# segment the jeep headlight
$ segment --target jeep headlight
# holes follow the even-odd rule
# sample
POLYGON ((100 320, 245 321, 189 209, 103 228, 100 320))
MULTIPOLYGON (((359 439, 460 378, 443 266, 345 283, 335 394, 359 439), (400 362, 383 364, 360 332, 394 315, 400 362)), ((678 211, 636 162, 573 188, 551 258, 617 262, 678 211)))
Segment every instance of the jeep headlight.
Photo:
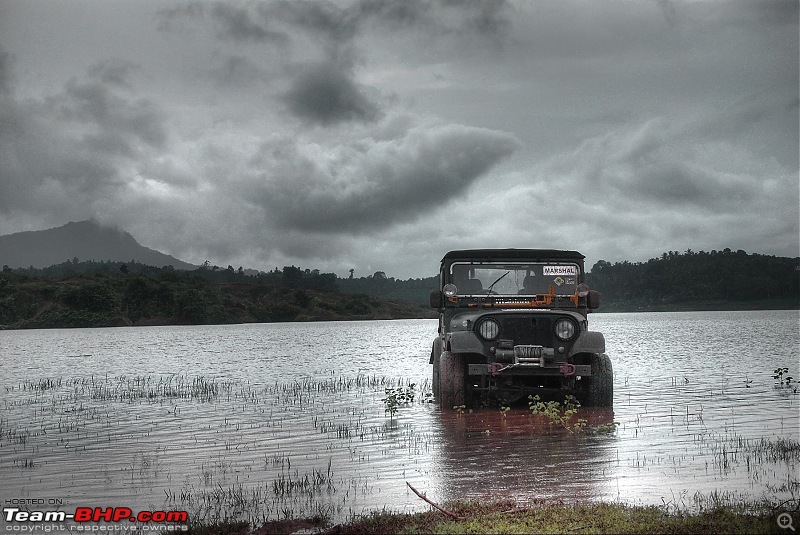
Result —
POLYGON ((444 295, 448 298, 455 296, 457 292, 457 286, 451 283, 447 283, 443 288, 443 291, 444 295))
POLYGON ((480 322, 478 326, 478 332, 482 338, 488 341, 493 340, 498 337, 500 329, 500 325, 495 319, 487 318, 480 322))
POLYGON ((571 339, 575 334, 576 330, 574 322, 564 318, 563 318, 556 321, 554 328, 555 334, 557 338, 563 341, 567 341, 571 339))

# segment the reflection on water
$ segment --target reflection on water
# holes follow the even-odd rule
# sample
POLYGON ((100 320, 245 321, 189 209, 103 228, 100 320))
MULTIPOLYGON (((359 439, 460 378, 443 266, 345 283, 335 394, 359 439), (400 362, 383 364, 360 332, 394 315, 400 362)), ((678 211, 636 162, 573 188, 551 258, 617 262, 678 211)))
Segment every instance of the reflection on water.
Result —
MULTIPOLYGON (((557 424, 553 426, 542 416, 533 417, 525 410, 514 410, 503 416, 496 409, 463 414, 452 412, 443 415, 437 422, 441 444, 436 468, 437 494, 446 498, 485 499, 487 487, 492 489, 491 497, 506 497, 518 500, 552 498, 590 501, 603 492, 600 486, 607 466, 612 460, 612 450, 607 447, 610 436, 576 432, 557 424)), ((609 409, 581 409, 573 420, 584 419, 591 430, 613 422, 613 411, 609 409)))
POLYGON ((798 487, 798 394, 773 380, 773 369, 785 366, 797 377, 799 336, 797 311, 592 315, 593 328, 605 333, 616 376, 614 412, 579 409, 570 425, 551 424, 520 406, 503 415, 496 407, 470 413, 442 412, 427 400, 430 344, 436 329, 436 320, 23 331, 0 331, 0 353, 6 356, 0 386, 0 476, 5 484, 0 498, 54 498, 64 500, 65 507, 122 505, 136 509, 187 509, 202 516, 224 513, 260 518, 326 512, 336 520, 372 509, 415 511, 429 507, 405 487, 406 480, 435 500, 513 498, 519 501, 553 498, 568 501, 599 500, 694 507, 699 497, 797 499, 798 487), (414 383, 415 400, 392 415, 386 411, 387 388, 409 389, 414 383), (587 420, 587 433, 571 429, 577 419, 587 420))

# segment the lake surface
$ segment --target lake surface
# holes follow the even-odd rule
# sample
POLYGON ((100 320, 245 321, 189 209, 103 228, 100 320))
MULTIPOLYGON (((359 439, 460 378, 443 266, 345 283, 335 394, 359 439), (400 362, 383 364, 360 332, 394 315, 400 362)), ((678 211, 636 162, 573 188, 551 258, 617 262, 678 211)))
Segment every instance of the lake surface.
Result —
POLYGON ((0 500, 41 499, 69 512, 76 507, 129 507, 133 510, 188 510, 193 517, 236 516, 256 521, 324 512, 335 522, 369 510, 422 511, 429 507, 408 489, 406 481, 433 500, 512 498, 522 503, 535 500, 610 501, 695 509, 723 501, 768 499, 776 502, 799 498, 800 394, 772 378, 777 367, 800 379, 800 328, 798 311, 592 314, 589 326, 604 333, 615 371, 614 411, 580 409, 576 417, 588 421, 588 432, 576 432, 532 416, 524 406, 503 414, 496 408, 464 413, 445 411, 429 401, 430 349, 437 320, 420 320, 55 330, 0 331, 3 373, 0 382, 0 500), (409 392, 413 382, 415 398, 392 414, 386 412, 386 394, 409 392))

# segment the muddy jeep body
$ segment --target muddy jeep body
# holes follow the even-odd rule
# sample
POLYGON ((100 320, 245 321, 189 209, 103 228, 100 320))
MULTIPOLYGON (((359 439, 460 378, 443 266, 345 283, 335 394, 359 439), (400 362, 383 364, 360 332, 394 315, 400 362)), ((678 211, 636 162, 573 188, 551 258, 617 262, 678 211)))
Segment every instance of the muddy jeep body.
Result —
POLYGON ((441 261, 439 289, 431 292, 430 305, 439 311, 438 335, 434 340, 430 358, 433 369, 433 389, 443 408, 458 406, 478 406, 485 403, 510 403, 533 394, 563 399, 567 395, 573 395, 585 406, 610 407, 613 401, 613 380, 611 364, 605 352, 605 340, 601 333, 588 330, 588 313, 599 306, 599 294, 584 284, 584 256, 575 251, 528 249, 451 250, 441 261))

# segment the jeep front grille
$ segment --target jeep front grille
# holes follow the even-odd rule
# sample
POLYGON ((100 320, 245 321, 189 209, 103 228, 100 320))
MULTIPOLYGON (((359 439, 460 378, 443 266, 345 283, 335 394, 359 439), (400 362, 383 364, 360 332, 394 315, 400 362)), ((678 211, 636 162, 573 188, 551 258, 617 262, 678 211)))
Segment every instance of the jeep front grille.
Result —
POLYGON ((548 317, 527 315, 523 316, 495 316, 495 319, 499 320, 501 324, 501 339, 513 340, 513 345, 536 345, 546 347, 553 347, 552 320, 548 317))

